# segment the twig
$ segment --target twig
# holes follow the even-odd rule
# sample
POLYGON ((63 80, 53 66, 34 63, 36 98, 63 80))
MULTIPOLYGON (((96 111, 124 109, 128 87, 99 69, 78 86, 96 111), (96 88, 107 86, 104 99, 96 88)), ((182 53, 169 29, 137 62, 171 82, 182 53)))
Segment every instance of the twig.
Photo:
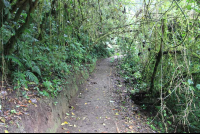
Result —
POLYGON ((116 122, 115 122, 117 133, 120 133, 120 131, 116 122))

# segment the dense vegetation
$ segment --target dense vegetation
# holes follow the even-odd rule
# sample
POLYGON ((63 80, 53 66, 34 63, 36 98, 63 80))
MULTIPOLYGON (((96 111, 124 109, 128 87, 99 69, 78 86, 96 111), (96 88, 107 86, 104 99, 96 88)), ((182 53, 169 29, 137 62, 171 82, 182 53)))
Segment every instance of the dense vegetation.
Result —
POLYGON ((179 131, 184 132, 199 132, 200 104, 199 100, 200 94, 200 39, 199 41, 200 27, 199 17, 200 11, 200 2, 197 0, 172 0, 168 1, 156 0, 96 0, 98 1, 90 0, 0 0, 0 29, 1 34, 0 55, 0 65, 1 81, 8 81, 13 84, 15 89, 28 88, 28 84, 34 84, 36 89, 42 94, 48 96, 56 96, 60 90, 60 85, 66 81, 69 75, 87 66, 87 64, 95 62, 98 57, 102 57, 109 56, 113 50, 107 48, 107 44, 118 45, 123 58, 120 65, 121 73, 125 80, 132 96, 139 94, 142 98, 139 103, 143 104, 144 109, 151 105, 157 109, 155 117, 158 121, 153 123, 158 125, 162 131, 171 132, 175 132, 179 131), (40 91, 40 85, 46 87, 46 90, 40 91))
MULTIPOLYGON (((43 0, 24 0, 20 1, 14 0, 9 1, 5 0, 0 2, 1 8, 0 7, 1 17, 1 58, 1 75, 3 80, 11 79, 15 85, 15 89, 23 88, 27 88, 30 83, 38 85, 40 83, 48 89, 41 94, 48 96, 50 94, 55 97, 60 90, 59 85, 62 79, 65 80, 70 75, 84 67, 87 66, 86 64, 95 62, 97 57, 104 57, 109 55, 110 53, 106 46, 99 42, 93 45, 93 40, 99 36, 95 29, 91 29, 92 26, 88 26, 87 22, 93 21, 89 14, 86 13, 86 9, 91 8, 91 13, 93 9, 88 5, 95 4, 94 3, 83 1, 43 0)), ((38 91, 39 87, 37 87, 38 91)))

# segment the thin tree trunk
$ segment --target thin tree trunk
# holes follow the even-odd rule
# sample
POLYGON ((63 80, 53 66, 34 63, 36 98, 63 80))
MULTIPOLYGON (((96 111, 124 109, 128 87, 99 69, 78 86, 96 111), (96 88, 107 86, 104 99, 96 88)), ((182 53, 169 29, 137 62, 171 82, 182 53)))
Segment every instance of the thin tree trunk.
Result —
MULTIPOLYGON (((150 87, 149 92, 152 93, 153 93, 154 83, 155 78, 157 71, 157 69, 162 57, 162 50, 163 42, 163 38, 161 38, 161 43, 159 52, 156 58, 156 62, 153 73, 151 79, 150 87)), ((164 32, 165 28, 164 19, 162 19, 162 32, 164 36, 164 34, 165 30, 164 32)))

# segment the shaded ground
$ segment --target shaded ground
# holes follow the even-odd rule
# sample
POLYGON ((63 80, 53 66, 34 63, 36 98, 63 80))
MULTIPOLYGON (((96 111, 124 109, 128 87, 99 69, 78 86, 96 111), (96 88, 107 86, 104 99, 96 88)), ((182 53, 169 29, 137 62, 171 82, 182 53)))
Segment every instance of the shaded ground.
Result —
POLYGON ((133 104, 133 103, 127 94, 123 81, 119 76, 116 71, 116 60, 112 64, 113 57, 105 59, 98 61, 97 66, 95 70, 88 80, 86 87, 81 89, 77 96, 71 101, 70 111, 66 111, 66 116, 63 120, 60 129, 56 132, 78 133, 76 132, 88 133, 92 133, 94 132, 99 133, 103 133, 108 132, 106 133, 137 132, 141 132, 150 133, 154 132, 150 128, 146 123, 146 117, 140 112, 140 108, 133 104))

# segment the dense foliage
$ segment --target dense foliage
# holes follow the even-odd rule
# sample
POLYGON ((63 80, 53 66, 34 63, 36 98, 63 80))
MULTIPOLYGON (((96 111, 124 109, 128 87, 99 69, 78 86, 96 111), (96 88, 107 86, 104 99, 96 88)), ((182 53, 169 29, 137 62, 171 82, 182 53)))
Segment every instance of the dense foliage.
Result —
POLYGON ((107 44, 118 45, 123 58, 120 65, 121 73, 124 77, 132 97, 137 94, 142 94, 142 100, 139 101, 145 108, 150 105, 155 107, 157 111, 155 118, 159 120, 159 123, 155 122, 163 131, 171 132, 184 131, 199 132, 200 104, 199 100, 200 94, 200 63, 200 39, 199 41, 200 27, 199 17, 200 11, 200 2, 197 0, 171 0, 167 1, 157 0, 96 0, 98 1, 90 0, 0 0, 0 37, 1 41, 0 50, 0 65, 1 81, 11 81, 16 89, 27 88, 29 84, 34 84, 36 89, 42 94, 48 96, 57 96, 58 92, 62 90, 60 84, 65 83, 69 75, 87 66, 87 64, 94 63, 98 57, 102 57, 109 56, 113 50, 107 48, 107 44), (46 90, 40 91, 41 86, 46 88, 46 90))
POLYGON ((87 64, 94 63, 98 57, 102 57, 109 56, 111 53, 102 42, 97 42, 94 47, 92 44, 94 39, 98 37, 98 33, 94 33, 96 29, 91 29, 92 26, 88 26, 87 22, 94 20, 95 19, 89 18, 91 14, 86 13, 86 11, 92 13, 93 5, 97 6, 99 4, 85 1, 63 0, 24 0, 20 1, 14 0, 4 0, 0 2, 0 9, 1 19, 0 23, 1 33, 0 62, 2 81, 12 80, 16 89, 23 88, 28 88, 28 84, 35 84, 37 89, 39 90, 39 83, 48 90, 41 92, 43 95, 50 96, 48 95, 56 96, 60 90, 61 81, 65 82, 67 77, 72 74, 88 65, 87 64))
POLYGON ((151 108, 151 110, 155 112, 155 118, 151 119, 159 119, 159 122, 155 121, 155 122, 159 127, 163 128, 162 131, 173 132, 199 132, 200 130, 199 124, 200 114, 199 110, 200 106, 199 99, 200 101, 200 63, 199 65, 200 57, 200 44, 199 35, 200 23, 199 19, 200 9, 200 1, 190 0, 174 1, 150 1, 145 3, 140 7, 143 11, 138 17, 130 29, 136 32, 126 35, 122 38, 118 38, 118 42, 121 46, 122 53, 125 55, 119 67, 123 70, 122 73, 129 87, 129 91, 134 99, 138 98, 135 96, 140 96, 139 101, 135 100, 137 103, 141 104, 144 109, 148 109, 150 106, 155 108, 157 112, 151 108))

